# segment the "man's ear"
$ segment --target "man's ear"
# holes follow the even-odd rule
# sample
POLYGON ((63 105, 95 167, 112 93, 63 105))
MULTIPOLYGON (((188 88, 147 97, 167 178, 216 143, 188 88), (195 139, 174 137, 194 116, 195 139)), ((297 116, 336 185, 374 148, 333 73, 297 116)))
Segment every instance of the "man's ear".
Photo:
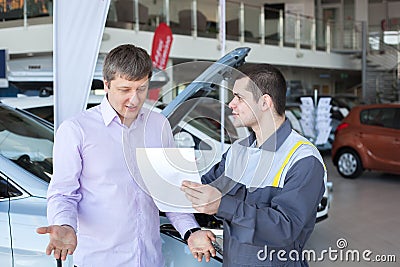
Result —
POLYGON ((104 91, 107 92, 108 92, 109 88, 109 82, 104 79, 103 78, 104 91))
POLYGON ((262 94, 260 101, 262 102, 261 104, 261 108, 264 112, 265 111, 269 109, 272 108, 273 104, 272 100, 270 96, 271 95, 265 94, 263 96, 262 94))

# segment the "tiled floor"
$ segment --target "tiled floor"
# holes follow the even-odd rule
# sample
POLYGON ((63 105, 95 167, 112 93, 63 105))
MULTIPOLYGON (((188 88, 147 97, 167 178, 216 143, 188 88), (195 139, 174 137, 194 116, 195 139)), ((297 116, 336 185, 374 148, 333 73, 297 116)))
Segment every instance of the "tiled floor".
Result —
POLYGON ((400 266, 400 175, 394 175, 375 172, 364 172, 362 176, 356 179, 345 179, 340 176, 332 164, 330 155, 324 157, 329 173, 328 180, 333 181, 333 199, 328 219, 317 224, 313 233, 307 244, 307 249, 315 250, 317 258, 323 258, 323 261, 309 261, 310 266, 380 266, 385 267, 400 266), (374 259, 378 255, 395 255, 397 262, 368 262, 364 260, 362 254, 369 249, 371 253, 365 252, 366 258, 374 259), (347 247, 339 249, 336 242, 341 239, 347 243, 347 247), (327 252, 321 257, 321 253, 324 249, 329 251, 331 247, 331 256, 327 252), (361 256, 359 261, 354 260, 357 254, 361 256))

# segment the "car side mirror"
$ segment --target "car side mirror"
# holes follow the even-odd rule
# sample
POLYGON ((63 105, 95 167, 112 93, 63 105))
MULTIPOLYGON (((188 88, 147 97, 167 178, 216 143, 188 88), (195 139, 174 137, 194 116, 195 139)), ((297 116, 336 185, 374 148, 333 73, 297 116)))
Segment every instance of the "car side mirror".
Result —
POLYGON ((195 145, 194 139, 193 139, 192 135, 186 132, 180 132, 174 135, 174 139, 176 143, 177 147, 189 148, 193 148, 195 145))

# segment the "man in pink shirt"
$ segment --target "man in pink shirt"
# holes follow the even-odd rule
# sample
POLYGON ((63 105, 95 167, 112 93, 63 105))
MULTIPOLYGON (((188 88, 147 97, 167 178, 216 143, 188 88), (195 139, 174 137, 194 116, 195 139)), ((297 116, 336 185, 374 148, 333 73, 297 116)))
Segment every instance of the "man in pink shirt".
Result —
MULTIPOLYGON (((79 267, 96 266, 165 266, 161 248, 159 212, 151 197, 140 185, 141 178, 136 164, 135 155, 129 155, 133 160, 126 159, 123 136, 130 136, 133 147, 174 147, 174 142, 170 126, 166 118, 162 115, 142 107, 147 95, 149 82, 152 72, 152 62, 146 51, 132 45, 122 45, 113 49, 105 58, 103 70, 105 97, 101 104, 63 122, 57 131, 54 146, 54 173, 48 189, 48 219, 50 226, 37 228, 39 234, 50 234, 50 241, 45 253, 49 255, 54 251, 54 257, 65 260, 67 255, 74 255, 74 264, 79 267)), ((187 241, 194 256, 200 260, 204 254, 207 260, 216 254, 211 242, 215 236, 209 231, 201 231, 192 214, 176 213, 165 214, 174 226, 187 241)))

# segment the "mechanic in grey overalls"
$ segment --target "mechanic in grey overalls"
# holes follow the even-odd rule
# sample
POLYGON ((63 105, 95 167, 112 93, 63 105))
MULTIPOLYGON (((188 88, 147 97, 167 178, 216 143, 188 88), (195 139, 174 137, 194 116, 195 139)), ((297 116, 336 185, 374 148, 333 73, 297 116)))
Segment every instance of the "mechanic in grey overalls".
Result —
MULTIPOLYGON (((315 224, 317 209, 324 193, 327 174, 322 158, 317 149, 306 139, 292 129, 289 121, 285 118, 286 82, 280 71, 268 64, 259 64, 255 65, 244 65, 239 69, 243 75, 236 80, 233 90, 234 99, 229 103, 233 115, 235 127, 247 126, 254 131, 249 137, 236 141, 224 155, 221 161, 202 177, 203 185, 187 181, 183 182, 182 189, 195 208, 200 212, 214 215, 223 221, 223 266, 308 266, 307 260, 303 257, 302 252, 305 244, 312 232, 315 224)), ((197 256, 201 259, 202 254, 198 252, 197 256)))

